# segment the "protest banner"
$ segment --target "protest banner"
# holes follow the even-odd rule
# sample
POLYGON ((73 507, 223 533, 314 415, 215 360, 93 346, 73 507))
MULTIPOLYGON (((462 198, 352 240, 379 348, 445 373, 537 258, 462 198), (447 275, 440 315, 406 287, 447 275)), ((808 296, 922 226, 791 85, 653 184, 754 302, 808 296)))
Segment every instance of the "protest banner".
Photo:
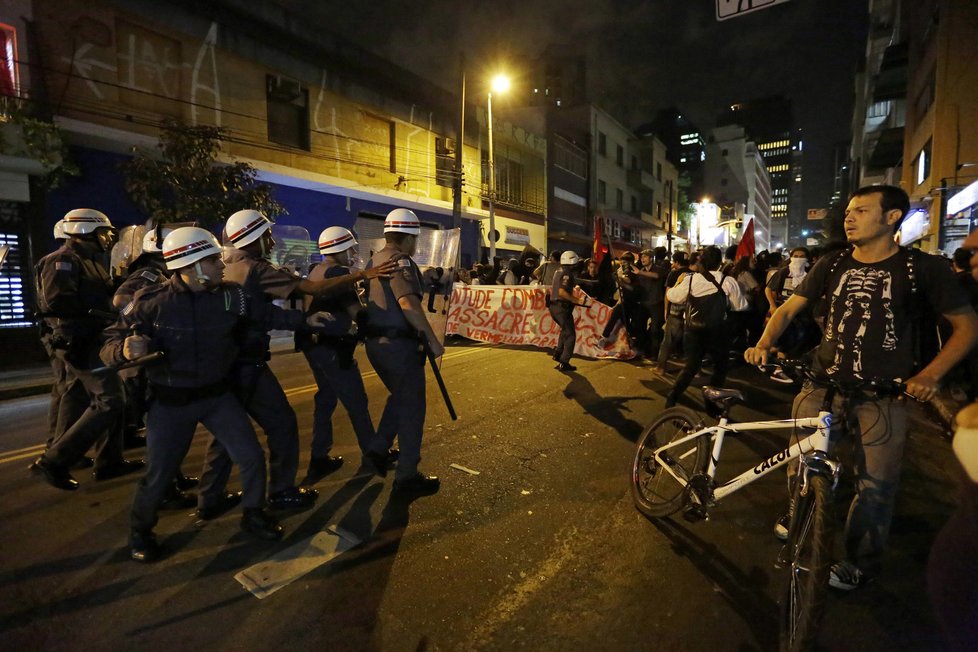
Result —
MULTIPOLYGON (((556 346, 559 330, 546 305, 547 288, 540 286, 488 286, 459 284, 454 285, 448 311, 447 334, 495 344, 524 345, 551 349, 556 346)), ((582 357, 628 359, 634 358, 624 327, 618 330, 618 338, 609 349, 598 347, 597 341, 610 317, 611 307, 593 300, 577 288, 573 294, 579 301, 587 297, 588 308, 576 307, 574 312, 577 335, 574 353, 582 357)))

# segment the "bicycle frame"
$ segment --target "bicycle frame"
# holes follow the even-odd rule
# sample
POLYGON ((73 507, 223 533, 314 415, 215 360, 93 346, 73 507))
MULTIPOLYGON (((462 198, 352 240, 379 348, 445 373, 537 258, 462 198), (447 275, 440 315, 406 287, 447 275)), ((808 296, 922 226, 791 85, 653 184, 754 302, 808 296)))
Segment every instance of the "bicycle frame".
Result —
MULTIPOLYGON (((828 411, 820 411, 817 417, 797 419, 737 423, 729 425, 727 417, 723 417, 717 425, 703 429, 656 449, 654 455, 661 469, 669 473, 683 486, 688 486, 688 480, 677 475, 669 464, 661 456, 664 451, 677 447, 701 437, 710 436, 713 441, 711 455, 707 470, 712 486, 726 433, 747 432, 757 430, 769 430, 801 428, 814 428, 815 432, 810 436, 791 445, 787 448, 761 462, 757 465, 714 489, 713 496, 718 501, 792 461, 813 451, 827 452, 832 421, 832 413, 828 411)), ((684 456, 692 453, 694 449, 690 449, 684 456)))

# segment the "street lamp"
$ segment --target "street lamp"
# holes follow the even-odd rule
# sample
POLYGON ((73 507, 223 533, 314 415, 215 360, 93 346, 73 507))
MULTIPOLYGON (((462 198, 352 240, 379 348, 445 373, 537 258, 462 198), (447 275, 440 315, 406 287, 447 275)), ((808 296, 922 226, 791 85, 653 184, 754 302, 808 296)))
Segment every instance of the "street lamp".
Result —
POLYGON ((510 80, 506 75, 498 74, 491 80, 491 91, 487 94, 488 118, 488 154, 489 176, 489 244, 490 248, 489 257, 489 263, 493 265, 496 252, 495 224, 494 213, 495 187, 495 174, 493 150, 492 119, 492 92, 504 93, 510 89, 510 80))

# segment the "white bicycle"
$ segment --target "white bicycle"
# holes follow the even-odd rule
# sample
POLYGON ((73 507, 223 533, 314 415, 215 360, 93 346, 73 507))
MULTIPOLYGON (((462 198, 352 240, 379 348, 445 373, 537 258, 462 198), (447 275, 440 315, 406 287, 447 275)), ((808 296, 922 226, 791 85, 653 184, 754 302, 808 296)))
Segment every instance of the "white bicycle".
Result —
MULTIPOLYGON (((631 489, 635 505, 648 518, 664 518, 682 510, 686 520, 697 521, 708 518, 710 509, 725 497, 799 458, 799 467, 792 490, 793 512, 787 541, 778 559, 790 571, 782 606, 780 634, 781 650, 807 650, 813 648, 823 613, 833 549, 832 495, 840 476, 840 464, 832 452, 838 437, 832 426, 834 422, 832 403, 836 397, 842 397, 841 415, 849 415, 851 400, 869 395, 898 396, 905 392, 905 385, 888 379, 844 384, 816 375, 804 362, 782 361, 779 366, 792 378, 805 379, 827 390, 818 416, 783 420, 732 423, 729 418, 730 407, 745 400, 740 390, 708 387, 702 389, 707 406, 720 416, 717 425, 707 427, 698 413, 680 406, 664 410, 641 435, 632 467, 631 489), (715 479, 725 437, 731 433, 778 430, 812 430, 811 434, 720 485, 715 479)), ((838 432, 848 433, 848 418, 840 418, 838 432)))

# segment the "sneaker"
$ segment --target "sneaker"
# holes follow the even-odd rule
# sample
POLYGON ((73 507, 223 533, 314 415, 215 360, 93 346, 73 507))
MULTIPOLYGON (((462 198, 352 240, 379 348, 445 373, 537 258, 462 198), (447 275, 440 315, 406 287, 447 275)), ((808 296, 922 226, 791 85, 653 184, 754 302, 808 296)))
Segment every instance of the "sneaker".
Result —
POLYGON ((794 382, 790 377, 785 374, 782 370, 778 369, 771 374, 770 379, 776 382, 786 384, 790 384, 794 382))
POLYGON ((774 527, 774 534, 776 538, 782 541, 786 541, 788 538, 790 522, 790 515, 786 514, 778 519, 774 527))
POLYGON ((849 561, 841 561, 832 566, 829 579, 829 585, 834 588, 845 591, 850 591, 858 588, 869 582, 870 578, 864 574, 861 570, 849 561))

